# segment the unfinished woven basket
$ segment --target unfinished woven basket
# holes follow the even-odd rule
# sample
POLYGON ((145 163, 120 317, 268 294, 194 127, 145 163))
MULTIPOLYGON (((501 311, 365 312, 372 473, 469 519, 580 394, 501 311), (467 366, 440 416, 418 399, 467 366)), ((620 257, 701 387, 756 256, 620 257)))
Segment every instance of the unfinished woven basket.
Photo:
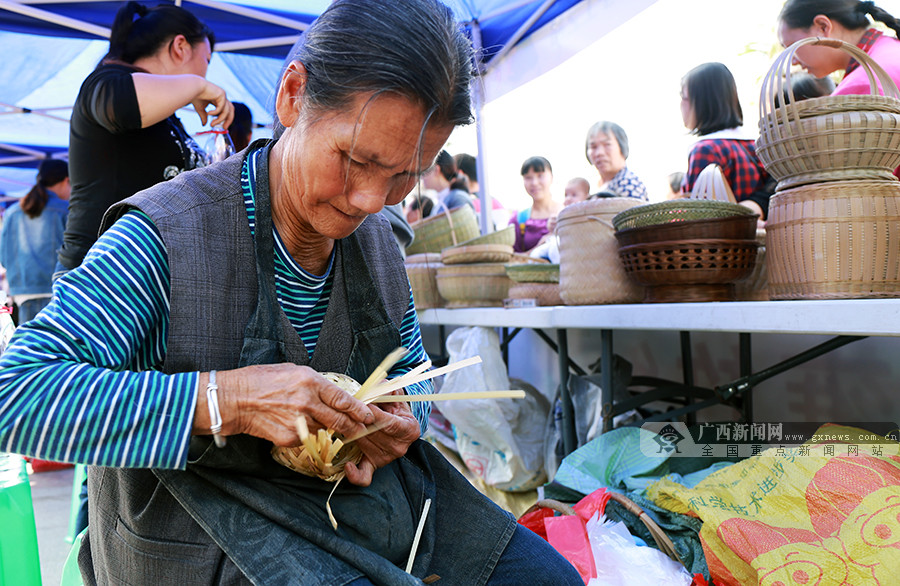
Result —
POLYGON ((900 94, 895 83, 878 64, 857 47, 835 39, 808 38, 799 41, 781 53, 771 67, 763 83, 760 98, 760 135, 757 141, 757 152, 766 169, 778 182, 778 191, 801 185, 826 181, 891 179, 893 170, 900 164, 900 94), (805 45, 822 45, 845 51, 858 61, 868 75, 871 95, 857 96, 824 96, 813 100, 795 101, 791 87, 791 65, 797 50, 805 45), (785 92, 789 96, 785 104, 780 103, 785 92), (878 95, 880 83, 884 96, 878 95))
POLYGON ((900 184, 895 181, 856 181, 834 182, 802 186, 776 193, 771 199, 767 227, 767 260, 769 295, 771 299, 829 299, 895 297, 900 295, 900 184))
POLYGON ((455 246, 479 236, 480 232, 477 218, 473 209, 469 205, 464 205, 427 218, 412 224, 414 232, 414 241, 405 249, 408 255, 430 252, 439 253, 446 247, 455 246))
POLYGON ((560 295, 567 305, 578 305, 628 303, 639 302, 643 296, 643 288, 626 274, 618 255, 614 227, 611 219, 619 213, 640 206, 644 202, 634 198, 602 198, 573 204, 565 208, 559 213, 556 230, 559 237, 560 267, 560 295))

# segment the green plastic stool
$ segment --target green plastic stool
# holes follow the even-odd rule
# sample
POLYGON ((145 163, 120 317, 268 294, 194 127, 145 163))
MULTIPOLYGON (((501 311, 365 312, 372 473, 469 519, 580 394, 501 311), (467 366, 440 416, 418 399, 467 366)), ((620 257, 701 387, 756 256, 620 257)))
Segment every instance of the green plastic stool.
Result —
POLYGON ((78 556, 84 536, 88 530, 85 529, 75 537, 63 567, 60 586, 83 586, 83 581, 78 564, 78 556))
POLYGON ((0 453, 0 525, 3 529, 0 533, 0 584, 8 585, 41 586, 41 574, 33 506, 25 460, 21 456, 10 454, 0 453))
POLYGON ((81 499, 80 495, 83 482, 87 475, 86 466, 82 464, 76 464, 74 472, 73 485, 70 508, 70 515, 68 528, 68 532, 64 540, 68 543, 73 543, 77 537, 76 532, 76 522, 80 509, 81 499))

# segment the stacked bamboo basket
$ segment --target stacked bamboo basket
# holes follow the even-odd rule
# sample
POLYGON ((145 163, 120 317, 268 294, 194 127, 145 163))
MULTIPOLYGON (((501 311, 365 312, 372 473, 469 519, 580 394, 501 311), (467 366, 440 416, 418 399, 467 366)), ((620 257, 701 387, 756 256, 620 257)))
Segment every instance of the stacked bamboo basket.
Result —
POLYGON ((822 299, 896 297, 900 291, 900 183, 892 173, 900 163, 900 92, 885 71, 858 48, 838 40, 810 38, 796 42, 777 58, 763 82, 760 101, 760 136, 757 142, 757 153, 769 173, 779 182, 770 203, 767 231, 768 292, 771 299, 822 299), (790 88, 792 59, 799 48, 808 45, 823 45, 848 52, 868 74, 871 95, 828 96, 796 102, 790 88), (884 95, 879 95, 879 82, 884 95))
POLYGON ((436 279, 439 293, 446 301, 446 308, 485 307, 500 307, 507 297, 511 282, 506 274, 505 266, 513 256, 514 227, 510 226, 501 230, 474 238, 459 245, 445 248, 441 253, 442 266, 437 269, 436 279))

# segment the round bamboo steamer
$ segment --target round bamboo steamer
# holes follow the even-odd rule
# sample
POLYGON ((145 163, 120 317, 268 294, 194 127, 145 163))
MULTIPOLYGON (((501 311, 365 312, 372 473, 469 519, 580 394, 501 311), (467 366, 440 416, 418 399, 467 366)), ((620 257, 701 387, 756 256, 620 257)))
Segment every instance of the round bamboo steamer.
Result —
POLYGON ((505 265, 501 263, 477 263, 471 264, 445 265, 437 270, 437 284, 440 294, 446 301, 446 308, 481 307, 500 307, 508 296, 509 288, 512 282, 506 274, 505 265))

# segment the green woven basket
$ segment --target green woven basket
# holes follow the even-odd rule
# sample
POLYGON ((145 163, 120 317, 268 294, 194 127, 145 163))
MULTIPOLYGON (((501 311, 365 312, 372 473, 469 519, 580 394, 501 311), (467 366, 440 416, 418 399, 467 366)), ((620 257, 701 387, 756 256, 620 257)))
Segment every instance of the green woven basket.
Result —
POLYGON ((515 226, 510 225, 502 229, 483 235, 471 239, 465 242, 460 243, 459 246, 483 245, 488 244, 500 244, 513 246, 515 242, 515 226))
POLYGON ((612 221, 616 230, 622 230, 679 221, 718 218, 740 215, 750 215, 754 213, 750 208, 735 203, 712 200, 688 199, 679 199, 638 206, 621 212, 614 217, 612 221))
POLYGON ((542 283, 558 283, 560 276, 560 268, 559 264, 506 264, 505 269, 508 277, 514 281, 519 282, 542 283))
POLYGON ((465 205, 412 224, 415 234, 413 242, 406 249, 407 255, 429 252, 439 253, 444 248, 459 245, 466 241, 478 237, 480 232, 476 215, 472 207, 465 205))

